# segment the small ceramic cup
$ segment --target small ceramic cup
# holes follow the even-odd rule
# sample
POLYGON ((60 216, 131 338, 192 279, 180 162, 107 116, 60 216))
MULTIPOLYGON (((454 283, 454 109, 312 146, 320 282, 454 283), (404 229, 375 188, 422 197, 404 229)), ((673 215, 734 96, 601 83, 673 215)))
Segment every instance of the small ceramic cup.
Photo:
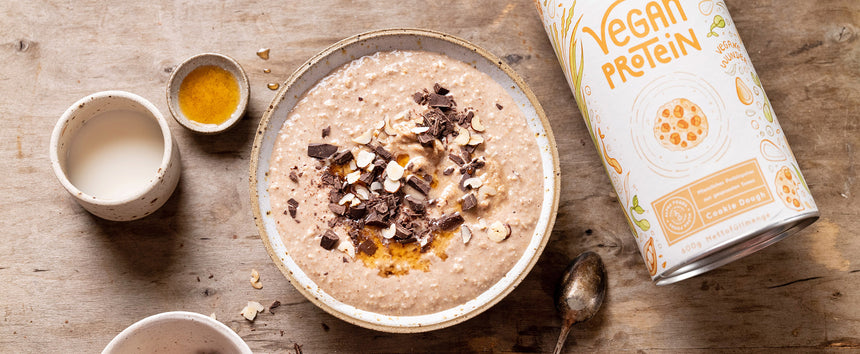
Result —
POLYGON ((143 319, 133 324, 121 332, 107 345, 101 354, 140 353, 252 353, 247 344, 231 329, 222 323, 210 317, 192 312, 176 311, 157 314, 143 319))
POLYGON ((175 120, 183 126, 197 133, 206 134, 215 134, 223 132, 234 126, 244 114, 249 100, 249 81, 245 72, 237 61, 225 55, 214 53, 202 53, 187 59, 174 70, 168 82, 166 93, 168 107, 175 120), (185 116, 179 104, 179 93, 181 85, 190 72, 201 66, 217 66, 229 72, 237 82, 239 90, 239 101, 236 108, 227 120, 219 124, 206 124, 194 121, 185 116))
MULTIPOLYGON (((122 91, 102 91, 83 98, 66 110, 57 123, 52 133, 50 145, 50 157, 53 170, 62 185, 84 209, 101 218, 116 221, 128 221, 142 218, 152 213, 162 206, 172 194, 177 186, 181 171, 179 149, 163 116, 151 102, 137 95, 122 91), (130 112, 150 120, 161 134, 163 141, 163 154, 158 168, 145 182, 119 197, 101 197, 85 192, 71 182, 69 177, 70 163, 74 163, 69 157, 74 139, 78 133, 87 128, 87 124, 91 119, 105 115, 104 119, 110 118, 109 112, 130 112)), ((130 160, 136 156, 128 156, 130 160)))

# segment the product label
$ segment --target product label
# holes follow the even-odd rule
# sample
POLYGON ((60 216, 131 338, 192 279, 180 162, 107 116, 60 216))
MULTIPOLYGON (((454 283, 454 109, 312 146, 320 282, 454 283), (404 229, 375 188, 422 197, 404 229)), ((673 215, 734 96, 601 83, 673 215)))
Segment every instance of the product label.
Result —
POLYGON ((706 177, 683 187, 655 201, 652 205, 667 241, 670 246, 703 229, 722 221, 773 201, 772 197, 757 162, 753 159, 706 177))
POLYGON ((805 182, 724 2, 716 0, 688 1, 676 0, 535 0, 543 23, 593 141, 599 152, 652 278, 663 279, 689 269, 688 262, 719 247, 801 215, 816 213, 817 208, 805 182))

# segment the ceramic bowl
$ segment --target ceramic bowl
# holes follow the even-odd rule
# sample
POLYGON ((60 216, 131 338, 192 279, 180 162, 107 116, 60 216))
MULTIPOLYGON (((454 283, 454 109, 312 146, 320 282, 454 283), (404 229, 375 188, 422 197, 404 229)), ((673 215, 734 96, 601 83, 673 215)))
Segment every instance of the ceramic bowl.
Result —
POLYGON ((53 170, 62 185, 84 209, 101 218, 117 221, 128 221, 142 218, 154 212, 166 202, 175 190, 181 173, 180 155, 178 146, 172 136, 169 126, 161 113, 152 103, 140 96, 122 91, 102 91, 83 98, 66 110, 57 123, 52 133, 49 152, 53 170), (70 182, 67 172, 69 167, 68 154, 74 137, 92 118, 111 111, 133 111, 153 120, 159 127, 163 140, 163 156, 158 169, 151 179, 136 192, 117 198, 104 198, 88 194, 70 182))
POLYGON ((160 353, 252 353, 247 344, 231 329, 222 323, 210 317, 192 312, 176 311, 157 314, 143 319, 131 325, 116 336, 103 350, 101 354, 160 353))
POLYGON ((477 315, 498 302, 513 290, 524 278, 537 261, 549 238, 555 218, 559 196, 559 161, 551 128, 537 99, 519 76, 498 58, 485 50, 461 39, 437 32, 413 29, 391 29, 364 33, 340 41, 310 59, 288 78, 261 119, 251 154, 250 182, 252 210, 264 244, 271 258, 297 290, 322 309, 343 320, 364 327, 387 332, 422 332, 454 325, 477 315), (267 176, 270 161, 278 134, 289 113, 303 94, 329 73, 351 60, 380 51, 421 50, 439 53, 470 64, 499 83, 515 101, 525 115, 528 125, 535 134, 541 155, 544 179, 544 194, 538 222, 529 244, 521 257, 502 279, 478 296, 464 304, 432 314, 413 316, 394 316, 366 311, 344 303, 322 291, 295 262, 287 252, 272 216, 267 176))
POLYGON ((216 53, 202 53, 187 59, 174 70, 168 82, 166 93, 168 107, 175 120, 183 126, 197 133, 206 134, 215 134, 223 132, 234 126, 244 114, 249 100, 249 81, 245 72, 238 62, 228 56, 216 53), (227 120, 220 124, 205 124, 190 120, 185 116, 180 108, 178 96, 180 87, 187 75, 200 66, 217 66, 229 72, 237 81, 239 88, 239 102, 235 110, 227 120))

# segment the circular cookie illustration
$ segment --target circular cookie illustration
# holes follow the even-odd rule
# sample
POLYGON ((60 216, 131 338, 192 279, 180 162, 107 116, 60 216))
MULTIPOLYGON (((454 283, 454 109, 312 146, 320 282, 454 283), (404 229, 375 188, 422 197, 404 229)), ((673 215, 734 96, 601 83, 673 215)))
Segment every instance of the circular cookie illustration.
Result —
POLYGON ((776 173, 775 186, 779 199, 788 207, 795 210, 803 210, 804 208, 799 199, 799 188, 801 188, 798 177, 794 175, 788 167, 783 167, 776 173))
POLYGON ((656 275, 657 269, 657 260, 655 247, 653 238, 649 238, 644 247, 644 251, 643 253, 645 260, 646 265, 649 271, 650 276, 656 275))
POLYGON ((654 126, 654 136, 664 148, 673 151, 684 151, 693 148, 702 142, 708 136, 708 122, 706 116, 699 106, 687 99, 683 98, 677 98, 659 107, 654 126))

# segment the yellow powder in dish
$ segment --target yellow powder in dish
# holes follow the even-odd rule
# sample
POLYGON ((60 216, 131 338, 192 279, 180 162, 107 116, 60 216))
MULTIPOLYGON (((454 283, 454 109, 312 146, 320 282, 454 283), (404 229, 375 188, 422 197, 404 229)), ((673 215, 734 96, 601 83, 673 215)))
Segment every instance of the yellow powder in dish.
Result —
POLYGON ((231 73, 217 66, 206 65, 198 67, 190 72, 181 83, 178 95, 179 106, 183 114, 190 120, 205 124, 220 124, 228 120, 239 104, 239 88, 237 80, 231 73))

